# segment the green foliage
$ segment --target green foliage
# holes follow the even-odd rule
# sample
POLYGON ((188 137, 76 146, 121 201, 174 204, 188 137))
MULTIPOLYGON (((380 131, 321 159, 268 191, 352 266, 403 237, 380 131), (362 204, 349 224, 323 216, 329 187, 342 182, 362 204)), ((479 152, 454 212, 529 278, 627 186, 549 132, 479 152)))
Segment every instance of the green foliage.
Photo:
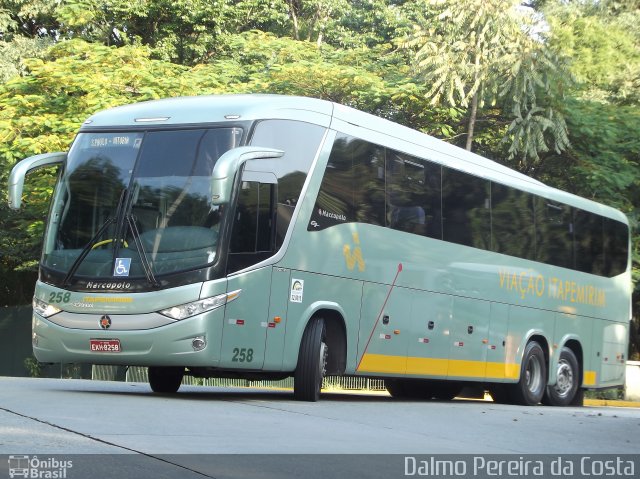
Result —
POLYGON ((42 57, 45 53, 47 48, 52 44, 50 40, 37 38, 35 39, 19 36, 8 42, 0 42, 0 84, 18 75, 25 75, 27 71, 24 59, 29 58, 37 58, 42 57))
POLYGON ((513 0, 423 0, 424 10, 416 13, 414 31, 402 40, 401 46, 415 51, 414 63, 418 77, 430 86, 427 95, 433 105, 445 104, 469 109, 469 123, 467 131, 467 149, 471 149, 477 115, 485 106, 500 104, 503 118, 511 120, 504 140, 510 145, 507 151, 509 159, 517 157, 524 170, 531 170, 540 159, 539 154, 549 151, 550 146, 559 153, 568 146, 569 140, 562 114, 548 98, 552 95, 552 86, 564 81, 560 61, 545 45, 540 28, 534 17, 518 8, 520 2, 513 0))
POLYGON ((28 372, 29 376, 36 378, 41 377, 43 372, 42 369, 42 364, 38 362, 35 357, 29 357, 24 360, 24 364, 25 368, 28 372))
MULTIPOLYGON (((572 144, 565 160, 571 160, 570 164, 564 163, 566 183, 561 186, 575 193, 618 208, 629 213, 640 204, 640 156, 640 139, 635 133, 640 127, 640 113, 637 108, 613 106, 586 100, 573 99, 565 101, 565 112, 568 126, 572 136, 572 144)), ((555 162, 560 163, 563 157, 558 157, 555 162)))
MULTIPOLYGON (((637 104, 640 97, 640 32, 637 27, 640 17, 640 10, 622 10, 619 15, 606 15, 607 5, 596 6, 592 4, 561 3, 547 6, 546 12, 553 33, 551 42, 564 51, 566 56, 572 58, 572 73, 580 84, 584 96, 592 100, 621 102, 629 104, 637 104)), ((613 2, 606 2, 614 13, 620 9, 613 2)))
POLYGON ((0 0, 0 31, 3 35, 3 40, 8 41, 15 35, 25 36, 30 38, 43 37, 47 36, 53 38, 58 25, 54 13, 58 3, 50 0, 0 0))

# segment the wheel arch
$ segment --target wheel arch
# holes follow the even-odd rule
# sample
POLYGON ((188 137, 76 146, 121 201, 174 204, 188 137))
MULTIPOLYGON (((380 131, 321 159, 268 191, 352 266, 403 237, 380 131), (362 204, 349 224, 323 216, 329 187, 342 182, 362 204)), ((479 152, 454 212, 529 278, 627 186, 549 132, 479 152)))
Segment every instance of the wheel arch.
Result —
POLYGON ((311 320, 317 317, 323 318, 325 322, 326 334, 326 341, 329 353, 328 355, 327 370, 327 375, 342 375, 346 369, 347 351, 347 335, 345 317, 344 311, 339 304, 332 302, 313 302, 305 311, 301 319, 296 328, 295 344, 298 345, 295 358, 292 365, 294 369, 298 361, 299 349, 303 335, 311 320))
POLYGON ((525 335, 518 351, 518 365, 516 382, 520 380, 521 367, 525 350, 528 344, 534 341, 540 345, 544 353, 546 369, 547 369, 547 381, 549 377, 549 369, 551 354, 550 343, 541 331, 531 331, 526 335, 525 335))

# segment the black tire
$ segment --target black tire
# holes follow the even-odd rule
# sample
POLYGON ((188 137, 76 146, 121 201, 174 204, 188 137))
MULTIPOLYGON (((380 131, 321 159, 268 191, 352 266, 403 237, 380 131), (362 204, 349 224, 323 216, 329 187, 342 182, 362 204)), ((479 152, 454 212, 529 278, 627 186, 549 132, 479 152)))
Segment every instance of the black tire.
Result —
POLYGON ((312 318, 306 328, 301 342, 297 366, 294 375, 294 399, 301 401, 309 401, 314 402, 319 399, 323 379, 326 372, 326 368, 328 356, 328 348, 326 344, 326 331, 324 319, 320 318, 312 318))
POLYGON ((510 385, 502 384, 494 384, 489 387, 489 392, 494 402, 500 404, 512 404, 512 399, 510 393, 510 385))
POLYGON ((148 380, 151 388, 153 392, 169 394, 177 392, 181 384, 185 371, 183 367, 148 367, 148 380))
POLYGON ((450 401, 460 394, 462 390, 462 385, 458 383, 451 381, 443 381, 434 383, 433 388, 433 397, 438 400, 446 401, 450 401))
POLYGON ((511 398, 515 404, 531 406, 536 405, 541 401, 545 392, 547 383, 547 370, 545 356, 542 348, 536 341, 532 341, 526 346, 521 365, 520 379, 517 384, 513 385, 511 389, 511 398))
POLYGON ((556 384, 551 386, 547 386, 542 402, 547 405, 556 406, 567 406, 572 405, 580 386, 580 367, 577 358, 570 348, 562 347, 558 361, 557 380, 556 384))
POLYGON ((438 383, 428 380, 395 378, 385 380, 385 386, 390 395, 395 398, 418 399, 429 400, 437 396, 439 389, 438 383))
POLYGON ((409 397, 409 392, 405 380, 399 379, 385 379, 385 386, 389 394, 394 398, 405 398, 409 397))
POLYGON ((571 402, 571 406, 579 407, 583 407, 584 405, 584 400, 585 390, 581 388, 579 388, 574 397, 573 401, 571 402))

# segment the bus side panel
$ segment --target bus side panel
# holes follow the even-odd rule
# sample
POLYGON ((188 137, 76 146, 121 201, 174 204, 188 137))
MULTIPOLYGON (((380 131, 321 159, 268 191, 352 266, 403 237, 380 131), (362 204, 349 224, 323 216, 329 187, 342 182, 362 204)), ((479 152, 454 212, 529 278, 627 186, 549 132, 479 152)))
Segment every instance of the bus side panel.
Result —
POLYGON ((302 337, 309 320, 316 314, 322 316, 321 310, 330 310, 335 311, 343 317, 345 323, 347 347, 346 362, 346 372, 351 373, 355 372, 358 340, 358 329, 362 291, 362 282, 354 280, 299 271, 291 270, 290 279, 287 292, 288 305, 284 356, 282 371, 294 371, 297 365, 298 356, 302 337), (299 287, 295 286, 298 281, 299 287))
MULTIPOLYGON (((549 344, 550 336, 553 330, 555 321, 555 313, 548 311, 510 305, 509 316, 509 332, 506 344, 506 357, 507 363, 518 364, 517 374, 512 377, 513 380, 518 380, 520 375, 520 367, 524 351, 529 339, 534 335, 542 335, 549 344)), ((542 347, 548 352, 547 346, 541 344, 542 347)))
POLYGON ((484 379, 486 371, 486 362, 487 350, 482 340, 487 340, 490 316, 490 302, 460 297, 454 297, 450 343, 450 356, 448 376, 452 378, 471 379, 484 379))
POLYGON ((607 321, 598 321, 595 325, 596 330, 593 336, 601 338, 600 344, 594 341, 594 346, 595 350, 600 352, 600 372, 596 387, 607 387, 623 385, 625 379, 626 355, 628 332, 628 325, 624 324, 607 321))
POLYGON ((452 300, 450 295, 417 291, 413 298, 411 330, 409 336, 407 367, 407 375, 426 376, 443 379, 447 377, 448 371, 452 300))
MULTIPOLYGON (((591 352, 592 336, 592 319, 574 314, 562 313, 556 313, 556 320, 554 332, 553 344, 558 346, 553 348, 549 371, 549 384, 555 384, 556 378, 557 365, 561 349, 569 340, 577 340, 580 344, 585 357, 590 350, 591 352)), ((584 357, 582 362, 583 363, 578 365, 582 368, 583 386, 595 385, 591 382, 595 372, 591 369, 590 358, 584 357)))
POLYGON ((227 304, 223 326, 220 368, 261 369, 263 365, 265 349, 266 325, 268 314, 271 277, 271 266, 227 278, 229 291, 242 290, 238 298, 227 304))
POLYGON ((291 286, 290 281, 290 270, 284 268, 274 267, 272 272, 271 293, 267 323, 266 349, 265 354, 264 369, 270 371, 278 371, 282 370, 287 324, 287 311, 291 286))
POLYGON ((365 283, 363 288, 362 305, 358 351, 358 357, 360 361, 359 372, 386 375, 405 375, 407 366, 407 353, 411 328, 411 307, 413 294, 418 294, 409 289, 396 287, 392 289, 390 285, 365 283))
POLYGON ((486 380, 502 382, 518 375, 519 369, 518 365, 507 361, 506 346, 506 341, 509 324, 509 305, 502 303, 497 303, 493 302, 490 307, 490 321, 487 348, 486 380))

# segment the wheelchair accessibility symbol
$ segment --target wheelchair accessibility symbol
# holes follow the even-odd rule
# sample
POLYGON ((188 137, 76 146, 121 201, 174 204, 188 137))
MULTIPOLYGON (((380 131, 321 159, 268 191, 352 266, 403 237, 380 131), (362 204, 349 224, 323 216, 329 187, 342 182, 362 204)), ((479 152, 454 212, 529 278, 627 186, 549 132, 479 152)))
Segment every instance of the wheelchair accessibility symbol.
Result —
POLYGON ((128 277, 131 263, 131 258, 116 258, 113 275, 116 277, 128 277))

